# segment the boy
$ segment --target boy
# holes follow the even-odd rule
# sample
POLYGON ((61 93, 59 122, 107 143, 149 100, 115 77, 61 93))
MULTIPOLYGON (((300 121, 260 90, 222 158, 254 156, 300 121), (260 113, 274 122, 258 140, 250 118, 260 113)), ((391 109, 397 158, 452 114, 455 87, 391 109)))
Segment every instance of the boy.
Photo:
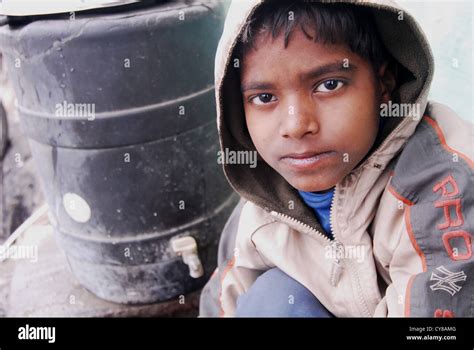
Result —
POLYGON ((474 215, 472 127, 444 106, 426 101, 433 73, 433 60, 428 43, 414 20, 391 1, 370 1, 346 3, 252 1, 233 1, 229 11, 216 58, 216 95, 221 149, 239 152, 259 152, 257 166, 252 168, 243 164, 224 164, 224 171, 230 183, 243 199, 230 218, 221 237, 218 269, 201 293, 201 316, 318 316, 322 317, 367 316, 421 316, 434 317, 473 316, 474 270, 471 235, 474 227, 474 215))

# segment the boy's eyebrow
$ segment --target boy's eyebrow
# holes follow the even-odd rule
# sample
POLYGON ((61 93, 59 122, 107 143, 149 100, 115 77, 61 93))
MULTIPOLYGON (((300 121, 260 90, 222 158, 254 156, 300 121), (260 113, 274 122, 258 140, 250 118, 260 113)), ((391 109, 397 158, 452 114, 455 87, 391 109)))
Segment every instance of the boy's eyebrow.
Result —
POLYGON ((351 72, 357 69, 356 65, 351 64, 346 67, 339 61, 329 63, 318 67, 300 75, 299 77, 301 81, 310 80, 322 75, 329 73, 346 72, 351 72))
POLYGON ((242 93, 248 90, 269 90, 274 89, 274 85, 270 83, 264 82, 254 82, 250 81, 252 82, 242 84, 241 87, 241 91, 242 93))
MULTIPOLYGON (((299 75, 300 81, 304 81, 313 79, 319 76, 329 73, 353 71, 358 68, 352 64, 346 67, 339 61, 336 62, 332 62, 315 68, 299 75)), ((250 82, 241 84, 241 91, 242 93, 248 90, 269 90, 274 88, 274 84, 267 82, 250 81, 250 82)))

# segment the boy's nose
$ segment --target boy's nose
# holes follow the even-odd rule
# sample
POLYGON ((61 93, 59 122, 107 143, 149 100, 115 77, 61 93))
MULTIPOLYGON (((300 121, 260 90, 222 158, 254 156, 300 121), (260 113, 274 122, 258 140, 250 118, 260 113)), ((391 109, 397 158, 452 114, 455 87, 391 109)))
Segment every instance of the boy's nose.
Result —
POLYGON ((319 124, 317 120, 316 113, 313 104, 291 104, 293 105, 288 105, 287 112, 282 115, 280 126, 280 135, 286 138, 300 138, 307 134, 316 134, 319 130, 319 124))

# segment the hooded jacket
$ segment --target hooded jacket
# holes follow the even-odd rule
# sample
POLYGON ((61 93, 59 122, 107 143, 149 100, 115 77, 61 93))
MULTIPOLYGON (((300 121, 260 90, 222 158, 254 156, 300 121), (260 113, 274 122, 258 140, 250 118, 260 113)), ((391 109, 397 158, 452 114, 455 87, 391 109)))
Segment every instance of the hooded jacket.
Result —
MULTIPOLYGON (((246 292, 259 275, 271 268, 277 267, 309 289, 331 313, 338 317, 406 316, 441 317, 474 316, 474 264, 472 254, 472 235, 474 229, 473 154, 473 129, 471 124, 458 117, 447 107, 426 100, 435 68, 429 44, 414 18, 392 1, 388 0, 347 1, 372 9, 377 29, 386 48, 404 72, 399 79, 396 93, 401 104, 420 105, 421 116, 412 111, 406 118, 387 118, 379 140, 364 160, 336 185, 331 210, 330 219, 334 240, 328 239, 311 209, 304 204, 293 187, 259 157, 257 166, 224 164, 223 169, 229 182, 242 198, 226 225, 221 237, 218 258, 219 266, 201 294, 200 316, 234 316, 238 296, 246 292)), ((234 67, 234 49, 246 21, 265 0, 234 0, 229 9, 215 61, 215 79, 218 126, 221 150, 250 151, 255 150, 246 128, 238 71, 234 67)))

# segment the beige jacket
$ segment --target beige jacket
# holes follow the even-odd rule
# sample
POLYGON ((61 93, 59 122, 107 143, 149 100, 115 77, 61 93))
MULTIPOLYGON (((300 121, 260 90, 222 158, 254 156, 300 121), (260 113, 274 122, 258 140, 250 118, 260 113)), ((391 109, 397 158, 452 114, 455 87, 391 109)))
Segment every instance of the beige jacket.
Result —
MULTIPOLYGON (((429 44, 415 20, 391 0, 375 1, 348 1, 373 8, 380 35, 389 52, 408 73, 397 87, 400 103, 418 103, 423 117, 390 118, 385 125, 382 139, 367 158, 336 186, 330 218, 334 239, 329 241, 311 210, 303 204, 296 191, 260 158, 257 167, 225 164, 224 171, 231 185, 244 199, 230 219, 222 235, 219 254, 219 267, 203 291, 201 299, 201 316, 234 315, 238 296, 245 293, 260 274, 272 267, 277 267, 301 283, 313 293, 335 317, 408 316, 474 316, 474 265, 472 255, 472 236, 474 229, 473 156, 473 126, 461 119, 445 106, 426 102, 434 66, 429 44)), ((218 124, 222 150, 255 150, 244 128, 245 124, 237 71, 233 67, 233 49, 244 22, 262 0, 235 0, 230 7, 216 57, 215 77, 218 124)))

